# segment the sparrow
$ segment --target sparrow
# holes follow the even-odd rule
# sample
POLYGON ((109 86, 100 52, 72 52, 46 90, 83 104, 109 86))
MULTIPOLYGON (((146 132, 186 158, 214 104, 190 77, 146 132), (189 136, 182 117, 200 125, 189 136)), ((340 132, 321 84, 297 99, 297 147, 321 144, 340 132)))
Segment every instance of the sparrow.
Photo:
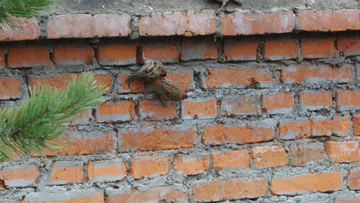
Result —
POLYGON ((142 67, 140 71, 137 72, 132 74, 126 79, 125 83, 127 83, 129 88, 130 88, 130 83, 137 79, 141 78, 145 78, 148 82, 149 81, 153 80, 159 77, 165 77, 167 72, 164 65, 161 61, 155 60, 151 60, 145 59, 145 63, 142 67))
POLYGON ((144 87, 143 93, 144 95, 152 93, 155 93, 159 98, 164 106, 166 106, 163 100, 163 99, 175 101, 179 101, 187 98, 187 93, 181 89, 178 85, 169 80, 162 80, 159 84, 147 82, 144 85, 145 89, 144 87))
MULTIPOLYGON (((217 0, 215 1, 222 2, 223 3, 220 9, 217 10, 222 10, 222 9, 226 4, 229 0, 217 0)), ((241 0, 233 0, 236 2, 241 5, 242 4, 241 0)))

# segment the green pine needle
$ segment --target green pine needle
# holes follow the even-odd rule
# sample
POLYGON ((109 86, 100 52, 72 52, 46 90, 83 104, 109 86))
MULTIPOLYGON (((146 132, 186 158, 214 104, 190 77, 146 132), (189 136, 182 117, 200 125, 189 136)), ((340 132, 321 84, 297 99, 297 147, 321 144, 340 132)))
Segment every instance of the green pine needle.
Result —
POLYGON ((60 148, 56 144, 56 139, 61 135, 65 133, 65 128, 64 124, 72 121, 72 117, 94 105, 104 102, 102 95, 107 91, 104 84, 95 83, 92 72, 85 72, 78 77, 73 76, 71 82, 67 85, 65 89, 59 90, 51 88, 47 85, 43 86, 33 86, 28 97, 29 99, 23 102, 21 106, 9 109, 0 106, 0 163, 11 158, 14 154, 21 155, 29 155, 35 152, 44 158, 43 149, 55 150, 60 148))

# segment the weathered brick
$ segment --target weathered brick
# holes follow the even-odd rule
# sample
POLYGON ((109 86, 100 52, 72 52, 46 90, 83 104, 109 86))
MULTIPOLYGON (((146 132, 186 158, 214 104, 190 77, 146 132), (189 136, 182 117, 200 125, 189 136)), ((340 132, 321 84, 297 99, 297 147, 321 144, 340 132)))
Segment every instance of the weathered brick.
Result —
POLYGON ((208 168, 210 164, 210 160, 208 155, 204 154, 191 154, 189 155, 178 155, 174 157, 173 163, 173 167, 176 174, 180 175, 182 174, 193 175, 205 172, 208 168))
POLYGON ((358 18, 360 11, 356 9, 344 9, 336 11, 324 10, 304 10, 299 12, 298 15, 300 22, 301 30, 306 31, 325 31, 323 32, 332 31, 337 31, 356 30, 360 29, 360 23, 358 18))
POLYGON ((296 120, 288 119, 281 120, 280 123, 279 127, 280 133, 280 138, 283 140, 288 140, 299 139, 312 136, 311 135, 312 130, 311 121, 307 118, 297 118, 296 120))
POLYGON ((118 94, 127 93, 139 93, 143 91, 144 89, 144 87, 145 79, 138 79, 131 83, 130 88, 128 86, 125 82, 129 75, 132 75, 129 73, 130 74, 123 73, 119 73, 117 77, 117 84, 118 94))
POLYGON ((54 163, 51 167, 51 172, 49 182, 49 184, 56 185, 62 184, 66 184, 76 182, 82 182, 84 177, 83 170, 83 163, 81 162, 71 162, 59 161, 54 163))
POLYGON ((270 14, 266 14, 262 12, 256 12, 255 16, 252 12, 235 12, 228 14, 222 13, 221 17, 221 21, 222 31, 225 36, 230 35, 249 35, 271 33, 285 33, 292 32, 295 27, 295 15, 291 10, 286 12, 278 12, 270 14))
POLYGON ((95 53, 93 48, 87 45, 74 45, 72 46, 59 46, 55 48, 53 52, 52 59, 54 66, 58 67, 69 66, 88 65, 92 63, 93 61, 94 55, 95 53))
POLYGON ((288 176, 280 173, 276 174, 275 175, 272 180, 271 186, 272 190, 272 194, 283 195, 289 195, 302 194, 312 192, 321 192, 337 190, 342 188, 342 176, 341 172, 329 172, 325 173, 311 173, 303 175, 288 176))
POLYGON ((149 100, 141 100, 139 103, 139 115, 141 119, 150 120, 164 120, 171 119, 175 118, 176 114, 176 104, 175 102, 171 102, 165 106, 159 101, 149 100))
POLYGON ((327 109, 332 106, 332 92, 330 91, 321 91, 307 90, 299 93, 301 108, 303 110, 314 110, 327 109))
POLYGON ((127 168, 126 167, 125 163, 120 159, 116 159, 114 160, 95 161, 91 161, 87 166, 87 170, 88 174, 87 177, 88 181, 93 182, 102 181, 100 182, 107 181, 115 181, 122 180, 126 175, 127 168))
POLYGON ((301 84, 309 84, 329 82, 340 83, 347 83, 351 81, 351 65, 345 64, 340 67, 333 67, 329 65, 311 65, 307 66, 295 65, 286 66, 282 67, 281 76, 282 81, 286 84, 300 85, 301 84))
POLYGON ((251 150, 251 155, 253 162, 253 164, 259 167, 266 166, 274 167, 287 165, 288 161, 288 160, 286 152, 284 146, 261 146, 257 147, 253 147, 251 150))
POLYGON ((216 180, 212 181, 208 181, 205 183, 193 186, 194 201, 217 201, 232 200, 248 198, 254 198, 264 196, 268 191, 268 182, 261 178, 255 179, 248 178, 244 179, 232 179, 224 181, 216 180))
POLYGON ((254 115, 258 112, 257 111, 256 109, 259 102, 259 98, 257 96, 251 95, 250 96, 246 96, 237 98, 232 97, 228 97, 221 100, 221 114, 225 116, 242 115, 254 115))
POLYGON ((352 195, 344 195, 342 196, 340 195, 336 197, 335 203, 360 203, 360 195, 358 194, 354 194, 352 195))
POLYGON ((0 49, 0 69, 2 69, 5 65, 5 53, 4 49, 0 49))
POLYGON ((91 110, 89 109, 87 110, 86 110, 76 115, 71 118, 72 120, 71 122, 63 124, 66 125, 72 125, 70 126, 80 125, 89 124, 90 122, 90 116, 91 110))
POLYGON ((39 170, 36 166, 25 164, 27 165, 11 166, 7 166, 2 168, 0 172, 0 182, 1 182, 7 187, 19 187, 34 186, 39 175, 39 170))
POLYGON ((3 30, 3 31, 0 32, 0 41, 13 41, 32 40, 37 39, 40 37, 41 33, 40 27, 35 17, 27 19, 28 18, 17 18, 18 22, 17 21, 18 28, 14 30, 7 26, 2 26, 3 30))
POLYGON ((325 58, 330 57, 334 57, 334 39, 305 39, 301 40, 301 50, 303 57, 303 58, 308 59, 325 58))
POLYGON ((182 52, 180 58, 183 61, 189 61, 193 59, 199 59, 203 60, 208 59, 217 59, 217 47, 216 43, 212 40, 202 40, 195 38, 186 38, 188 39, 183 39, 181 44, 182 48, 182 52))
POLYGON ((340 163, 359 162, 360 160, 360 156, 359 145, 358 141, 347 141, 343 142, 326 142, 325 145, 325 149, 326 151, 329 155, 331 160, 336 163, 340 163))
POLYGON ((195 89, 195 84, 193 76, 193 70, 181 70, 179 71, 167 72, 166 79, 170 80, 179 86, 182 90, 187 91, 189 91, 195 89))
MULTIPOLYGON (((159 41, 157 42, 152 42, 144 44, 141 48, 142 50, 142 56, 148 59, 161 61, 164 63, 173 63, 178 62, 179 55, 179 51, 175 43, 169 42, 159 41)), ((140 62, 143 62, 141 58, 140 62)))
POLYGON ((107 37, 128 36, 132 31, 130 26, 131 18, 130 14, 97 14, 93 16, 90 14, 75 14, 73 15, 55 15, 50 17, 47 24, 47 30, 49 38, 84 38, 103 37, 107 37))
POLYGON ((140 151, 150 151, 167 149, 171 149, 188 148, 193 147, 196 139, 196 131, 195 127, 187 124, 188 125, 166 126, 159 128, 149 127, 140 129, 136 128, 130 129, 119 129, 118 140, 119 147, 118 148, 119 152, 140 151))
POLYGON ((360 91, 337 91, 336 97, 337 109, 339 111, 351 110, 355 110, 360 109, 360 91))
POLYGON ((348 189, 358 189, 356 190, 360 189, 360 169, 358 168, 352 168, 349 173, 347 177, 348 185, 348 189))
POLYGON ((357 38, 341 38, 337 40, 337 48, 340 53, 341 56, 348 56, 359 55, 360 53, 360 38, 356 37, 357 38))
POLYGON ((317 143, 310 143, 292 144, 289 146, 289 150, 291 157, 291 164, 294 166, 302 166, 315 163, 322 163, 324 159, 324 153, 325 155, 324 149, 324 145, 325 144, 316 142, 317 143))
POLYGON ((52 151, 45 149, 44 154, 49 156, 60 155, 64 156, 65 155, 74 155, 95 154, 104 154, 113 152, 114 148, 113 137, 115 137, 115 132, 106 132, 94 131, 90 132, 78 131, 69 131, 67 134, 60 136, 57 144, 64 147, 59 151, 52 151))
POLYGON ((98 59, 99 64, 104 65, 129 65, 136 64, 136 53, 137 49, 136 45, 101 45, 97 50, 96 55, 97 61, 98 59))
POLYGON ((147 176, 158 176, 167 174, 169 169, 169 162, 168 158, 164 155, 160 155, 162 156, 141 156, 133 158, 131 164, 129 168, 129 174, 135 178, 137 179, 139 178, 143 178, 147 176))
POLYGON ((249 168, 249 150, 245 149, 246 150, 238 150, 221 152, 217 152, 211 153, 211 158, 213 162, 213 166, 218 170, 216 171, 226 170, 230 170, 232 169, 237 170, 241 167, 246 170, 249 168))
POLYGON ((94 189, 78 190, 80 189, 72 189, 74 190, 67 191, 63 191, 55 193, 51 193, 46 191, 42 192, 33 192, 26 195, 22 202, 25 203, 41 203, 39 202, 46 203, 75 203, 73 202, 82 203, 97 203, 104 202, 104 195, 102 191, 98 191, 94 189))
POLYGON ((107 189, 108 195, 106 196, 105 203, 132 203, 137 202, 135 203, 157 202, 186 202, 188 199, 188 194, 187 190, 185 191, 181 191, 178 189, 173 189, 170 187, 161 187, 159 188, 152 189, 141 191, 134 189, 107 189))
POLYGON ((276 123, 273 119, 268 119, 268 120, 249 122, 242 125, 222 125, 206 126, 203 134, 202 135, 202 143, 205 144, 215 144, 215 145, 227 143, 238 143, 240 144, 251 143, 268 141, 274 139, 274 132, 276 127, 276 123))
POLYGON ((311 122, 312 130, 312 136, 329 136, 333 135, 342 136, 346 136, 350 135, 350 121, 349 117, 336 117, 332 118, 322 117, 313 117, 315 118, 311 118, 312 124, 311 122))
POLYGON ((13 68, 26 67, 42 67, 49 66, 50 60, 49 50, 46 48, 41 47, 39 48, 14 48, 10 47, 8 51, 7 64, 8 66, 13 68))
POLYGON ((247 61, 256 60, 257 51, 258 45, 258 41, 256 40, 251 39, 251 40, 246 39, 240 40, 229 39, 225 39, 224 42, 224 52, 227 61, 247 61))
POLYGON ((267 41, 264 43, 263 54, 265 60, 269 60, 273 61, 280 60, 294 59, 298 57, 298 48, 296 43, 295 40, 274 40, 272 41, 267 41))
POLYGON ((164 14, 158 13, 154 13, 143 17, 139 19, 140 36, 159 36, 182 35, 188 36, 201 35, 207 35, 216 33, 216 27, 215 12, 205 12, 191 13, 185 12, 186 13, 175 12, 172 13, 164 14))
POLYGON ((352 120, 353 126, 353 130, 354 136, 360 136, 360 114, 355 114, 354 116, 353 114, 352 120))
POLYGON ((100 82, 100 84, 104 85, 106 86, 104 87, 109 89, 105 92, 106 94, 110 93, 112 84, 112 76, 111 74, 107 74, 105 75, 94 75, 93 77, 96 82, 96 84, 100 82))
POLYGON ((266 95, 262 95, 261 99, 262 105, 262 110, 267 112, 270 114, 274 114, 281 113, 279 114, 287 113, 292 111, 294 107, 294 95, 293 93, 289 93, 279 92, 279 93, 272 95, 270 94, 266 95))
POLYGON ((210 98, 199 98, 193 99, 189 98, 181 102, 182 116, 182 118, 186 119, 203 118, 215 118, 216 114, 217 114, 216 99, 210 98))
POLYGON ((135 102, 131 100, 127 101, 125 101, 115 102, 110 101, 100 104, 96 105, 96 121, 99 122, 109 122, 124 121, 128 121, 133 119, 135 115, 135 102))
POLYGON ((17 78, 0 78, 0 100, 11 99, 20 98, 22 94, 21 91, 22 91, 21 84, 21 79, 17 78))
POLYGON ((262 87, 269 87, 272 83, 270 70, 267 68, 252 68, 244 69, 224 67, 222 68, 212 68, 208 70, 209 75, 206 79, 206 83, 204 86, 208 88, 224 87, 228 87, 234 85, 241 85, 245 86, 258 84, 262 87))

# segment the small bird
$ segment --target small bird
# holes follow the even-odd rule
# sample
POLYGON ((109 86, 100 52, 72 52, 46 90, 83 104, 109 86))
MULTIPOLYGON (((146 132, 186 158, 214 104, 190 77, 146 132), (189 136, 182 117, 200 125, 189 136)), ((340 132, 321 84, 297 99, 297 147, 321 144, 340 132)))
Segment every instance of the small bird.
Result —
MULTIPOLYGON (((217 10, 222 10, 222 9, 226 4, 229 0, 217 0, 215 1, 222 2, 223 3, 220 9, 217 10)), ((233 0, 236 2, 241 5, 242 5, 242 4, 241 0, 233 0)))
POLYGON ((132 74, 126 79, 125 83, 127 83, 129 88, 130 88, 130 83, 137 79, 141 78, 145 78, 148 82, 149 81, 153 80, 159 77, 165 77, 167 72, 165 67, 163 63, 161 61, 155 60, 151 60, 145 59, 145 63, 142 67, 140 71, 137 72, 132 74))
POLYGON ((147 95, 145 94, 155 93, 159 98, 164 106, 166 106, 164 103, 163 99, 169 100, 176 101, 182 100, 187 98, 187 93, 181 89, 178 85, 169 80, 162 80, 160 84, 146 82, 145 85, 145 89, 143 90, 143 94, 147 95))

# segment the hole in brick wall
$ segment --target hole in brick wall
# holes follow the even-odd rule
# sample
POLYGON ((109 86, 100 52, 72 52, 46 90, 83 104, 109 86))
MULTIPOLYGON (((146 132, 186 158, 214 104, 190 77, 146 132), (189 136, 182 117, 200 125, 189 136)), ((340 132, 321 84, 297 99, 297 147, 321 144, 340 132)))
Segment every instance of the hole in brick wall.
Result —
POLYGON ((5 184, 4 180, 0 179, 0 188, 5 188, 5 184))

